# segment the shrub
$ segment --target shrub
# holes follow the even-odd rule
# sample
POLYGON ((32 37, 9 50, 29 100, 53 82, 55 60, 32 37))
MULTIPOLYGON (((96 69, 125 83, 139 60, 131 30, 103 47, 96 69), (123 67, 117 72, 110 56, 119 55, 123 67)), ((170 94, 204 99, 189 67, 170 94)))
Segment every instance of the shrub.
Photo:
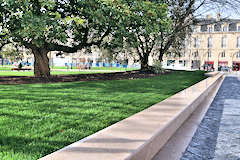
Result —
POLYGON ((161 61, 155 61, 153 65, 153 72, 157 74, 163 73, 166 71, 162 68, 162 64, 161 61))

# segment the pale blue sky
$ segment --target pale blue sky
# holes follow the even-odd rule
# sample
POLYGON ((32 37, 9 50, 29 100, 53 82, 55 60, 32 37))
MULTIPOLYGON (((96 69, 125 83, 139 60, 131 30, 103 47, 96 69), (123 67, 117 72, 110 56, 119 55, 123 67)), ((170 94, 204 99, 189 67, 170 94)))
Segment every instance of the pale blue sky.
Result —
POLYGON ((202 6, 198 11, 196 15, 200 15, 198 16, 205 18, 206 16, 206 15, 210 14, 214 17, 212 18, 216 18, 216 14, 219 13, 220 13, 222 18, 227 18, 240 19, 240 9, 238 9, 238 6, 234 6, 239 10, 234 10, 234 8, 224 6, 220 7, 213 6, 207 5, 203 6, 202 6))

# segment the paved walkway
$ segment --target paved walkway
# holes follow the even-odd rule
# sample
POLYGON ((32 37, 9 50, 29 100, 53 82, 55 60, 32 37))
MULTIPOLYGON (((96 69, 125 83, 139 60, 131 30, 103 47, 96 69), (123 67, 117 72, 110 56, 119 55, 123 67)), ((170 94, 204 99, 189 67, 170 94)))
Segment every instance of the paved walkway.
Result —
POLYGON ((205 116, 186 150, 183 154, 181 160, 240 160, 240 77, 232 75, 226 77, 214 100, 205 116))

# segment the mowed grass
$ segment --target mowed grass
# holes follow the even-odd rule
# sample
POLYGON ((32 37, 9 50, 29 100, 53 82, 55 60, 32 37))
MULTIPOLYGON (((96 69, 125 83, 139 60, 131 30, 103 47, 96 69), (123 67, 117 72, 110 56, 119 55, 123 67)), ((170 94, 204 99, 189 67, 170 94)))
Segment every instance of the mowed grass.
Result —
MULTIPOLYGON (((91 70, 107 70, 122 71, 129 71, 138 69, 140 68, 129 68, 115 67, 91 67, 90 71, 91 70)), ((54 69, 70 69, 70 67, 64 66, 54 66, 50 68, 54 69)), ((78 67, 72 67, 72 69, 78 69, 78 67)))
MULTIPOLYGON (((130 71, 140 69, 138 68, 129 68, 113 67, 91 67, 90 71, 91 70, 100 70, 115 71, 130 71)), ((11 71, 12 68, 16 68, 16 66, 7 65, 1 66, 0 64, 0 71, 11 71)), ((71 70, 70 67, 64 66, 50 66, 51 69, 66 69, 71 70)), ((78 67, 72 67, 72 69, 78 69, 78 67)))
POLYGON ((200 81, 205 78, 202 71, 192 72, 179 71, 177 72, 152 78, 129 80, 99 81, 66 83, 42 84, 6 85, 0 85, 0 160, 35 160, 41 157, 94 133, 121 120, 147 108, 152 105, 167 98, 172 95, 200 81))
POLYGON ((0 64, 0 71, 10 71, 12 67, 13 66, 7 65, 1 66, 0 64))
MULTIPOLYGON (((51 74, 54 75, 63 75, 80 74, 87 74, 104 73, 109 73, 109 71, 131 71, 135 69, 133 68, 124 69, 126 68, 120 68, 102 67, 96 67, 89 70, 87 70, 71 71, 71 69, 64 71, 51 71, 51 74)), ((34 72, 32 71, 11 71, 11 68, 9 67, 0 67, 0 77, 3 76, 34 76, 34 72)), ((68 69, 66 68, 60 68, 60 67, 56 69, 68 69)))
MULTIPOLYGON (((34 72, 32 71, 0 71, 0 77, 3 76, 34 76, 34 72)), ((53 71, 52 70, 51 75, 64 75, 79 74, 88 74, 103 73, 107 73, 103 71, 92 72, 94 71, 89 71, 85 70, 87 71, 53 71)))
POLYGON ((122 71, 129 71, 136 70, 139 68, 127 68, 113 67, 91 67, 91 70, 109 70, 122 71))

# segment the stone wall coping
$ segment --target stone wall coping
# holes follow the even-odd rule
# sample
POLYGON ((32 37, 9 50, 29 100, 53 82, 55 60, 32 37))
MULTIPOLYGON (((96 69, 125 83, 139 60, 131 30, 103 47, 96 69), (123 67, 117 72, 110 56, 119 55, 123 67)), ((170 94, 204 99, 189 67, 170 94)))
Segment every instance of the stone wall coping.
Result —
POLYGON ((219 71, 215 71, 213 72, 209 72, 205 73, 205 76, 210 77, 215 76, 220 73, 219 71))
POLYGON ((218 74, 202 81, 180 92, 161 102, 154 105, 119 122, 83 139, 61 149, 40 159, 41 160, 151 160, 154 156, 164 145, 168 140, 176 131, 188 118, 199 105, 205 99, 208 94, 220 81, 224 74, 218 74))

